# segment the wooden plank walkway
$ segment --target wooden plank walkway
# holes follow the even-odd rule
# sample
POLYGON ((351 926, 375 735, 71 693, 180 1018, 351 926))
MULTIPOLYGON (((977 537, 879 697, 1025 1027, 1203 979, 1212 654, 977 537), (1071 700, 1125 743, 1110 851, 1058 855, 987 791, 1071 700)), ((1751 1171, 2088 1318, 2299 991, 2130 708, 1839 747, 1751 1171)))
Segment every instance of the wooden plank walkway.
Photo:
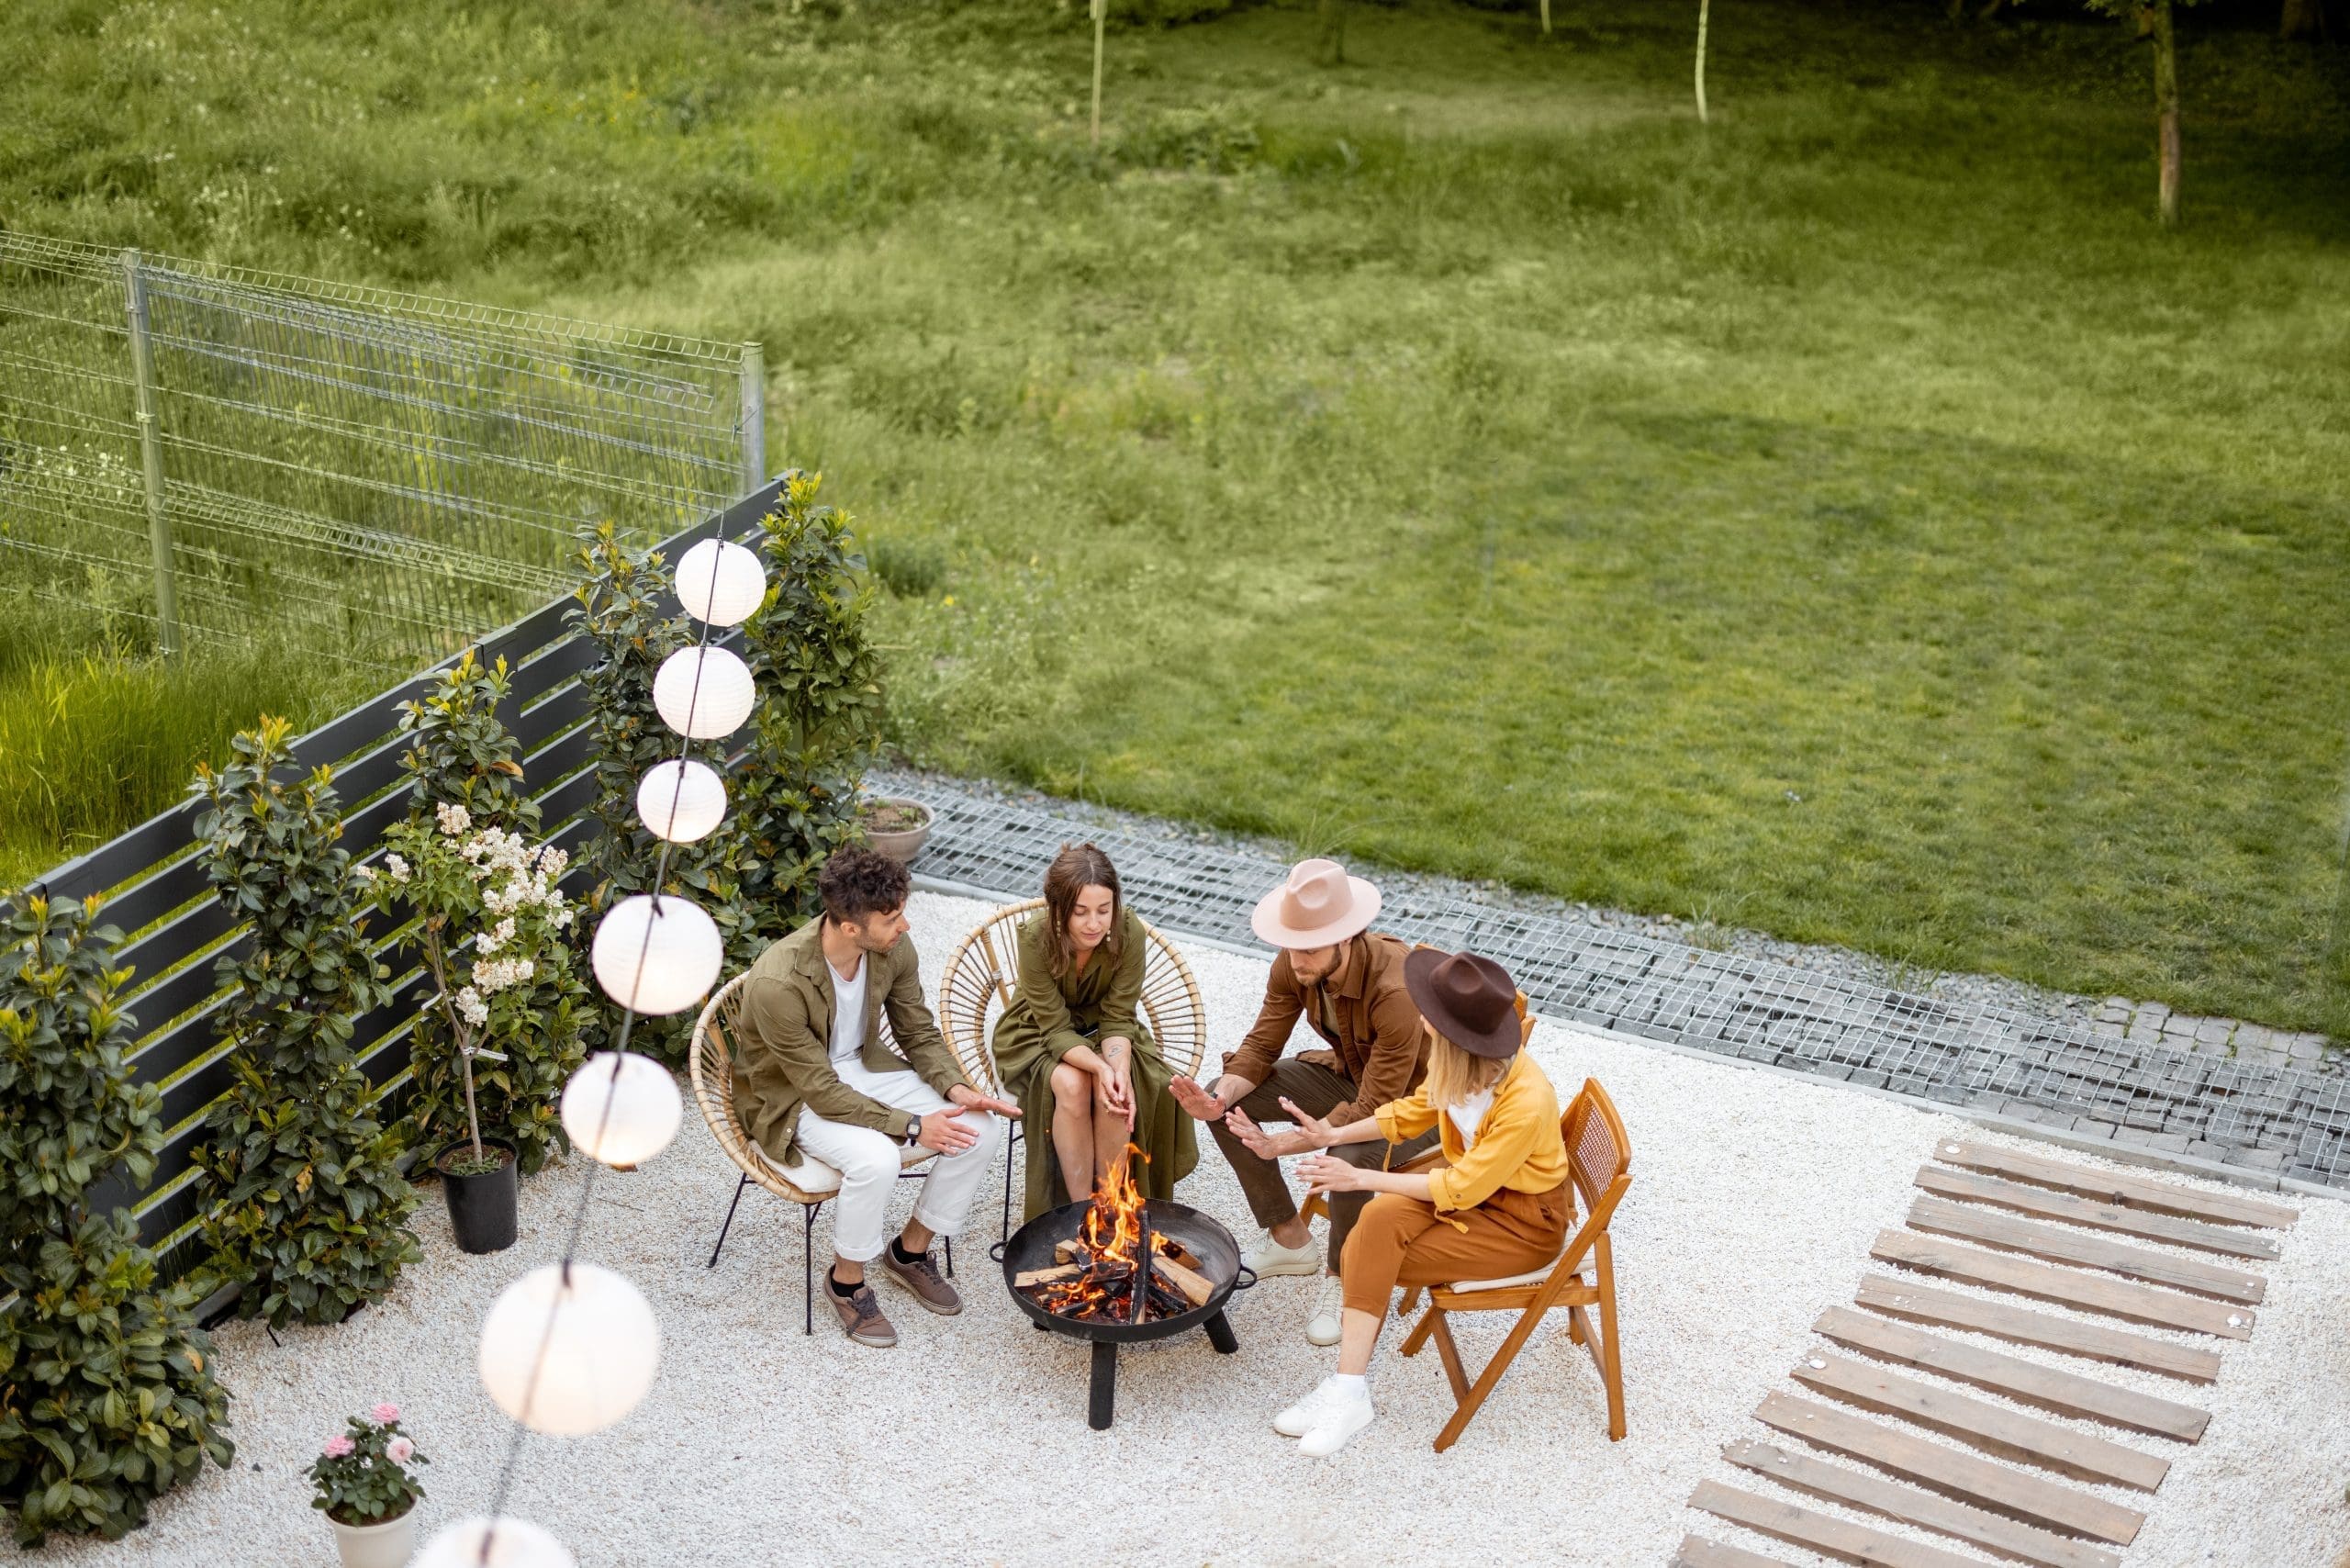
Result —
MULTIPOLYGON (((2019 1406, 2164 1443, 2199 1442, 2211 1417, 2195 1406, 1953 1337, 1968 1334, 2208 1385, 2223 1367, 2218 1350, 2001 1302, 1994 1294, 2028 1297, 2080 1314, 2228 1341, 2251 1338, 2266 1282, 2246 1263, 2274 1260, 2297 1211, 2266 1200, 2215 1193, 1959 1139, 1944 1139, 1919 1171, 1905 1228, 1879 1232, 1870 1256, 1905 1274, 1863 1276, 1850 1306, 1827 1306, 1812 1328, 1842 1352, 1807 1350, 1789 1372, 1794 1384, 1835 1404, 1771 1391, 1753 1413, 1761 1425, 1796 1442, 1744 1439, 1724 1448, 1725 1462, 1780 1487, 2036 1568, 2120 1568, 2146 1516, 2075 1483, 2156 1492, 2172 1469, 2168 1453, 2089 1433, 2019 1406), (1961 1394, 1930 1378, 1966 1385, 1996 1398, 1961 1394), (1917 1282, 1919 1274, 1952 1282, 1955 1290, 1917 1282)), ((1751 1531, 1845 1562, 1890 1568, 1954 1568, 1981 1560, 1710 1479, 1699 1484, 1689 1506, 1751 1531)), ((1689 1536, 1674 1561, 1687 1568, 1752 1568, 1772 1560, 1689 1536)))

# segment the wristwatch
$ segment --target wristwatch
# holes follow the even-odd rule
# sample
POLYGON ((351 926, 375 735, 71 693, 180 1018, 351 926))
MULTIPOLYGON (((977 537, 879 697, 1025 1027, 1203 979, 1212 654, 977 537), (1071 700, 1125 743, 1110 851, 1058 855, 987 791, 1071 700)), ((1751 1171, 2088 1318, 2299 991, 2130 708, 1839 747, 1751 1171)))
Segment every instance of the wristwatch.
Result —
POLYGON ((917 1115, 910 1118, 902 1141, 909 1148, 916 1146, 923 1129, 923 1119, 917 1115))

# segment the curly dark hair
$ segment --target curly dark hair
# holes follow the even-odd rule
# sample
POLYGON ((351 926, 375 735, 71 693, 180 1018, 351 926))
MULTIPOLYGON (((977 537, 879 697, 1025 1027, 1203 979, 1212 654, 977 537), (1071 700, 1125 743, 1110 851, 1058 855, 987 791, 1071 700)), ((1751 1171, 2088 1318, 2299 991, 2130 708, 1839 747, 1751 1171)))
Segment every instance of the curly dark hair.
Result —
POLYGON ((817 877, 817 887, 826 917, 840 923, 856 922, 870 914, 893 913, 903 907, 911 892, 911 876, 906 867, 865 846, 851 845, 835 851, 824 863, 817 877))

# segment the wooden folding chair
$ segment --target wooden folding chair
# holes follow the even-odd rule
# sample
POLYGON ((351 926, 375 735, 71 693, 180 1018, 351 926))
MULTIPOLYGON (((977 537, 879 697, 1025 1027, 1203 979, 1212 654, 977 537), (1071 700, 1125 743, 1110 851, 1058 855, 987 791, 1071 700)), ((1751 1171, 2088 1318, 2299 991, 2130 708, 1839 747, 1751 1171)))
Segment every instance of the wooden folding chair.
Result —
MULTIPOLYGON (((1011 1001, 1017 979, 1019 930, 1024 919, 1046 907, 1041 897, 1001 906, 969 933, 949 956, 942 977, 936 1015, 942 1032, 970 1081, 987 1092, 1009 1098, 991 1054, 991 1025, 1011 1001)), ((1197 981, 1174 944, 1145 922, 1146 969, 1139 1006, 1143 1022, 1175 1077, 1195 1077, 1205 1048, 1205 1014, 1197 981)), ((1023 1120, 1007 1118, 1002 1233, 1009 1238, 1015 1150, 1027 1134, 1023 1120)))
POLYGON ((1403 1355, 1414 1355, 1433 1337, 1459 1406, 1434 1443, 1441 1452, 1456 1441, 1542 1319, 1556 1306, 1568 1308, 1570 1337, 1589 1350, 1607 1394, 1609 1439, 1622 1440, 1627 1431, 1608 1220, 1630 1183, 1628 1143, 1619 1114, 1597 1080, 1588 1079, 1561 1118, 1571 1176, 1587 1215, 1554 1264, 1511 1277, 1431 1287, 1428 1307, 1402 1347, 1403 1355), (1448 1322, 1451 1314, 1481 1311, 1517 1311, 1519 1319, 1472 1385, 1467 1378, 1448 1322), (1585 1307, 1596 1307, 1597 1324, 1586 1317, 1585 1307))

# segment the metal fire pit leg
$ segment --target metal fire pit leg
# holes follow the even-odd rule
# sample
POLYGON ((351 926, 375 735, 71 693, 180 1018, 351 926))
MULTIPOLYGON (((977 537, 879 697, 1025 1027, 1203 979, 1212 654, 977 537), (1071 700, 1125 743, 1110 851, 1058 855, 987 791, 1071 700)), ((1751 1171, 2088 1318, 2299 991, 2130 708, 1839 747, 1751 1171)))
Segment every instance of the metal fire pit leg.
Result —
POLYGON ((1205 1320, 1203 1327, 1215 1350, 1224 1354, 1237 1353, 1238 1347, 1237 1339, 1223 1311, 1219 1309, 1205 1320))
POLYGON ((1093 1430, 1109 1429, 1113 1420, 1115 1385, 1117 1345, 1112 1340, 1097 1339, 1092 1342, 1089 1411, 1089 1425, 1093 1430))

